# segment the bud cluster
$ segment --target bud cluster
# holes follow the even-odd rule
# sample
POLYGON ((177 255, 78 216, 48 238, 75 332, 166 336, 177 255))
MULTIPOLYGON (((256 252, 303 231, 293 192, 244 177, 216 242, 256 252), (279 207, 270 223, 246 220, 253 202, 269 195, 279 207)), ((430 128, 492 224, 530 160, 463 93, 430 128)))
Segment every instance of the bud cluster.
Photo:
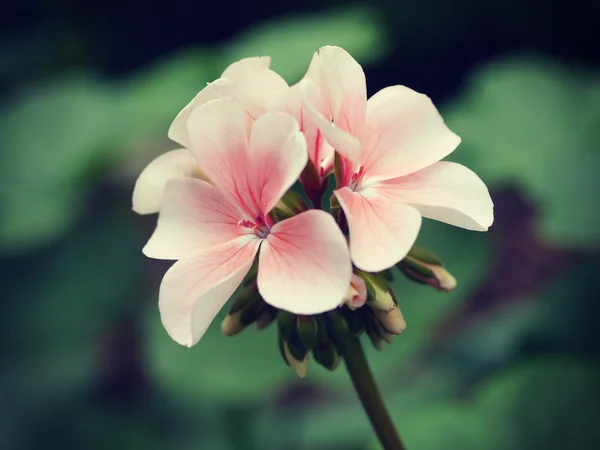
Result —
MULTIPOLYGON (((233 336, 254 322, 257 329, 263 329, 273 322, 277 322, 279 351, 285 362, 300 379, 307 375, 311 352, 316 362, 332 372, 340 365, 346 347, 353 336, 367 335, 375 348, 381 350, 406 329, 406 323, 399 307, 396 295, 390 284, 394 278, 394 271, 390 269, 377 273, 370 273, 356 269, 347 299, 339 308, 321 314, 311 315, 299 315, 275 308, 264 301, 259 293, 256 278, 256 264, 250 271, 243 284, 243 288, 231 304, 229 312, 222 324, 221 329, 226 336, 233 336), (366 289, 366 301, 356 303, 356 297, 360 296, 355 286, 362 285, 363 281, 366 289)), ((419 283, 428 284, 439 290, 448 292, 456 286, 455 280, 444 268, 441 261, 429 251, 415 246, 406 258, 396 265, 408 278, 419 283)))

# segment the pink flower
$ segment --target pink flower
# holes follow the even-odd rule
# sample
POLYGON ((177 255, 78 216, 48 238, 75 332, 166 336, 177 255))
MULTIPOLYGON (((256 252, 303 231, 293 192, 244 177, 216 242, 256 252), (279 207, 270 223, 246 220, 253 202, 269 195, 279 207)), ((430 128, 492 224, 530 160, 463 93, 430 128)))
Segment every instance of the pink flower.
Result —
POLYGON ((365 283, 364 279, 353 273, 351 277, 351 280, 346 297, 344 300, 344 304, 349 308, 353 310, 357 309, 363 306, 366 302, 368 294, 367 293, 366 283, 365 283))
POLYGON ((351 255, 354 264, 361 269, 374 272, 390 267, 406 256, 415 241, 421 225, 422 217, 430 218, 470 230, 485 231, 493 223, 493 205, 487 188, 477 175, 462 165, 450 162, 439 162, 458 146, 460 138, 449 130, 429 98, 403 86, 393 86, 381 90, 367 101, 365 78, 361 66, 342 48, 328 46, 321 49, 317 57, 318 75, 327 95, 330 115, 324 115, 322 106, 314 103, 312 92, 320 89, 311 82, 305 85, 305 103, 312 119, 327 140, 340 155, 338 188, 334 193, 345 214, 349 226, 351 255))
POLYGON ((306 142, 294 118, 286 113, 273 112, 260 115, 248 134, 245 109, 234 99, 225 98, 208 102, 196 107, 187 121, 188 143, 195 159, 202 162, 202 168, 214 185, 192 178, 174 178, 168 181, 162 202, 157 228, 144 249, 146 255, 153 258, 178 260, 165 275, 160 288, 159 305, 163 324, 172 338, 183 345, 192 346, 201 338, 210 323, 247 274, 260 248, 257 282, 260 293, 266 302, 278 308, 299 314, 315 314, 338 307, 347 292, 351 276, 351 262, 346 240, 332 216, 323 211, 311 210, 276 223, 269 214, 281 197, 297 179, 307 162, 306 142))
POLYGON ((183 148, 170 151, 158 157, 147 166, 138 178, 134 189, 132 202, 134 211, 140 214, 151 214, 159 211, 164 189, 168 180, 174 177, 192 177, 208 181, 207 176, 196 163, 190 149, 190 139, 187 128, 187 122, 193 111, 202 104, 218 98, 229 97, 236 98, 244 107, 248 115, 248 121, 251 122, 267 111, 269 103, 276 97, 283 95, 289 88, 286 82, 277 74, 268 68, 270 64, 270 57, 253 57, 243 59, 232 64, 224 71, 220 78, 209 84, 181 111, 170 126, 168 134, 169 138, 181 145, 183 148))

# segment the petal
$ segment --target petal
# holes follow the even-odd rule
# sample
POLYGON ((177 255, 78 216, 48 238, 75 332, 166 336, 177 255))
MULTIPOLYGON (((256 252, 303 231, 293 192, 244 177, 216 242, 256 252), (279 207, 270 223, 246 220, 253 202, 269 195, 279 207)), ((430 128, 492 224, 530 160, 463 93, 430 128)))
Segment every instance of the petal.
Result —
POLYGON ((297 123, 291 115, 280 112, 274 112, 263 115, 255 122, 251 132, 250 142, 246 144, 246 136, 244 112, 236 102, 230 99, 220 99, 206 104, 198 108, 189 120, 188 125, 192 139, 192 150, 196 159, 202 162, 202 168, 215 185, 220 188, 227 197, 232 199, 252 220, 269 212, 292 184, 296 181, 307 163, 306 143, 297 123))
POLYGON ((493 204, 488 189, 480 178, 469 169, 459 164, 450 162, 440 162, 407 176, 383 182, 386 190, 392 191, 394 195, 418 209, 424 217, 433 219, 470 230, 481 231, 486 231, 493 221, 493 204))
POLYGON ((254 70, 236 81, 234 89, 236 98, 238 98, 246 111, 252 118, 256 119, 261 115, 272 110, 271 104, 280 96, 290 89, 286 81, 274 71, 268 69, 254 70))
POLYGON ((161 155, 155 159, 142 171, 135 184, 132 202, 134 211, 139 214, 151 214, 159 211, 163 194, 167 181, 174 177, 191 176, 196 170, 194 160, 190 151, 186 149, 177 149, 161 155))
POLYGON ((258 288, 266 302, 278 308, 297 314, 315 314, 330 310, 339 306, 347 293, 352 271, 349 252, 346 240, 332 216, 321 210, 310 210, 276 224, 272 227, 271 232, 263 243, 259 257, 258 274, 258 288))
MULTIPOLYGON (((282 95, 277 97, 271 105, 272 111, 282 111, 291 114, 298 122, 307 142, 307 152, 309 158, 318 169, 328 165, 329 161, 333 161, 333 156, 334 150, 325 140, 323 136, 311 118, 307 113, 306 108, 303 103, 303 98, 304 93, 303 86, 308 80, 302 80, 290 88, 282 95)), ((321 102, 321 99, 317 98, 316 103, 321 102)), ((319 108, 323 108, 322 104, 319 108)))
POLYGON ((229 65, 222 74, 220 78, 228 78, 235 81, 240 79, 252 72, 257 70, 269 68, 271 61, 271 57, 267 56, 263 56, 261 57, 252 57, 244 58, 229 65))
POLYGON ((428 97, 403 86, 393 86, 381 90, 370 99, 367 108, 367 122, 361 163, 365 168, 365 179, 372 178, 377 180, 394 178, 415 172, 440 160, 452 152, 460 142, 460 138, 448 129, 434 105, 428 97))
POLYGON ((250 269, 259 246, 259 240, 254 236, 246 236, 227 244, 213 248, 196 256, 178 261, 166 273, 161 284, 159 298, 159 308, 163 325, 170 336, 179 344, 191 347, 199 341, 214 318, 234 292, 250 269))
POLYGON ((340 129, 360 139, 363 137, 367 104, 366 81, 362 68, 352 56, 340 47, 332 46, 325 46, 319 50, 319 60, 324 84, 326 88, 326 94, 334 123, 340 129))
POLYGON ((234 94, 234 85, 232 81, 228 79, 222 78, 216 80, 208 85, 194 97, 190 103, 184 107, 180 113, 176 117, 172 123, 168 131, 168 137, 172 140, 187 148, 191 146, 187 126, 187 121, 194 110, 199 106, 209 101, 234 94))
POLYGON ((156 229, 143 250, 144 254, 149 257, 159 259, 180 259, 190 257, 210 247, 233 240, 251 231, 238 225, 241 215, 235 208, 230 205, 218 189, 205 182, 190 178, 175 179, 168 181, 165 191, 156 229))
POLYGON ((376 272, 389 268, 405 257, 416 240, 421 224, 421 214, 413 207, 403 203, 388 192, 383 190, 377 185, 357 193, 345 187, 334 192, 345 214, 348 223, 350 235, 350 248, 353 262, 360 269, 371 272, 376 272))
POLYGON ((311 80, 307 79, 302 82, 301 88, 303 92, 303 103, 306 113, 305 117, 309 119, 318 129, 323 135, 327 142, 339 153, 353 162, 359 159, 361 148, 361 143, 359 139, 348 132, 340 128, 333 122, 329 113, 327 117, 319 106, 319 95, 318 86, 311 80))

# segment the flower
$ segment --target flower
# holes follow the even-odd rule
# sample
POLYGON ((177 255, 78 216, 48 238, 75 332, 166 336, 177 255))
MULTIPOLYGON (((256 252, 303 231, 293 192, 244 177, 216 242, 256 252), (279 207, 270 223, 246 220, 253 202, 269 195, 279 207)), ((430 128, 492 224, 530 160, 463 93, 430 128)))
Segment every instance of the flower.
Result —
POLYGON ((350 285, 346 296, 343 303, 347 306, 352 310, 355 310, 363 306, 367 300, 367 290, 366 285, 364 279, 353 273, 351 279, 350 285))
POLYGON ((223 73, 220 78, 209 84, 179 113, 170 126, 168 133, 169 138, 181 145, 184 148, 173 150, 159 156, 145 168, 136 181, 132 200, 133 210, 139 214, 150 214, 158 212, 166 183, 172 177, 192 177, 209 181, 206 175, 196 163, 190 149, 190 139, 187 128, 187 121, 195 109, 208 101, 225 97, 234 97, 243 105, 250 119, 254 120, 268 109, 268 104, 273 97, 281 95, 290 88, 278 74, 269 69, 270 57, 253 57, 242 59, 230 65, 223 73))
POLYGON ((321 210, 310 210, 276 223, 269 213, 284 194, 297 179, 307 162, 306 142, 294 117, 282 112, 272 112, 261 115, 247 132, 246 109, 233 98, 222 98, 207 102, 195 108, 186 122, 189 149, 213 184, 193 178, 172 178, 167 182, 156 229, 143 250, 151 258, 178 260, 164 276, 159 293, 159 307, 163 324, 172 338, 183 345, 192 346, 199 340, 216 315, 243 280, 259 251, 257 280, 259 292, 265 301, 274 307, 298 314, 317 314, 337 307, 347 292, 352 270, 347 242, 331 215, 321 210))
POLYGON ((460 164, 439 161, 455 150, 461 139, 448 129, 429 97, 402 86, 386 87, 367 100, 365 77, 361 67, 349 54, 339 47, 326 46, 319 50, 315 70, 327 96, 329 115, 324 115, 322 106, 314 103, 312 92, 319 90, 315 83, 306 82, 304 101, 310 117, 339 155, 339 166, 336 171, 338 185, 334 193, 345 214, 349 229, 352 260, 358 268, 373 272, 389 268, 406 256, 415 241, 421 225, 422 217, 430 218, 470 230, 485 231, 493 223, 493 204, 485 185, 476 174, 460 164))

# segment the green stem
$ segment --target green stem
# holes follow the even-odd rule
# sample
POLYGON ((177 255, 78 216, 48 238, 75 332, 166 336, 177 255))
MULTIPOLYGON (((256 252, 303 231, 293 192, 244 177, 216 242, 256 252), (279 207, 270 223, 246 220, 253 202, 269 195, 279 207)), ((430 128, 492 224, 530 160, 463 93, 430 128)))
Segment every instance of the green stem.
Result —
POLYGON ((367 361, 360 341, 357 337, 353 337, 344 352, 344 359, 348 371, 361 402, 384 450, 406 450, 392 422, 389 414, 386 408, 367 361))

